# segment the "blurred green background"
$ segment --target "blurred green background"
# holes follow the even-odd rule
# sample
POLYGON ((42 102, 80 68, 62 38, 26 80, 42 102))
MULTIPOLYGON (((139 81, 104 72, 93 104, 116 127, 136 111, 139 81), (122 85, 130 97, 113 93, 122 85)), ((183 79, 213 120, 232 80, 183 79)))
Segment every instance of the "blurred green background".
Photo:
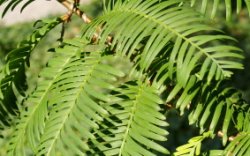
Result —
MULTIPOLYGON (((228 22, 225 21, 225 16, 224 12, 225 9, 222 5, 220 8, 221 12, 216 18, 212 24, 216 26, 226 32, 226 34, 230 35, 236 38, 239 42, 237 43, 240 48, 244 50, 246 59, 244 61, 245 69, 240 71, 235 71, 232 84, 236 87, 241 90, 245 99, 250 102, 250 22, 248 13, 246 9, 242 10, 239 15, 234 15, 232 20, 228 22)), ((47 52, 49 48, 57 47, 59 44, 58 39, 60 38, 60 34, 61 26, 58 26, 50 33, 47 36, 38 46, 32 54, 31 59, 31 67, 27 71, 28 84, 30 88, 29 91, 34 89, 38 74, 52 55, 52 52, 47 52)), ((182 119, 176 110, 170 110, 167 115, 168 121, 171 126, 167 129, 170 133, 168 142, 166 144, 170 151, 174 151, 176 147, 187 142, 188 138, 193 136, 198 135, 198 129, 194 126, 189 126, 186 113, 182 119)), ((34 29, 33 25, 34 21, 31 22, 9 26, 0 25, 0 69, 5 62, 4 58, 7 53, 16 47, 18 43, 26 38, 34 29)), ((83 24, 81 20, 77 17, 73 16, 71 23, 65 25, 66 31, 65 38, 71 38, 79 34, 80 31, 83 24)), ((85 11, 90 17, 94 17, 98 15, 102 11, 102 7, 100 1, 96 0, 91 2, 93 3, 87 5, 81 6, 81 9, 85 11)), ((207 140, 206 143, 206 148, 210 147, 217 148, 221 148, 220 140, 219 142, 217 137, 215 141, 207 140)), ((5 146, 8 139, 0 139, 0 155, 5 155, 6 150, 5 146)), ((111 63, 119 65, 117 62, 111 62, 111 63)), ((8 136, 8 132, 6 132, 6 136, 8 136)), ((53 18, 52 16, 47 18, 53 18)))

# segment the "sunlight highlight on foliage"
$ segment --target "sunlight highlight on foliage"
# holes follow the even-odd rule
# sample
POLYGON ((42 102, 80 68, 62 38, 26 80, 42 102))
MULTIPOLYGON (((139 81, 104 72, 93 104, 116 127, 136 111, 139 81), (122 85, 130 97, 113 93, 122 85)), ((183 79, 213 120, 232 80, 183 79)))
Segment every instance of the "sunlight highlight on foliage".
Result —
MULTIPOLYGON (((0 117, 1 125, 7 125, 14 129, 7 146, 9 156, 24 156, 28 155, 47 156, 91 155, 146 156, 169 155, 183 156, 208 155, 249 155, 250 139, 250 120, 249 105, 242 97, 241 92, 232 85, 232 76, 236 70, 243 69, 244 52, 237 46, 237 40, 207 23, 207 17, 202 15, 207 13, 208 0, 199 1, 193 0, 188 1, 178 0, 103 0, 103 13, 92 21, 80 8, 77 0, 59 1, 69 12, 59 19, 41 21, 40 25, 30 36, 15 49, 6 56, 6 63, 1 77, 0 108, 0 117), (26 95, 25 70, 29 63, 29 55, 42 38, 55 27, 64 21, 61 33, 61 44, 55 48, 50 59, 39 75, 35 88, 32 93, 26 95), (175 123, 169 121, 168 115, 173 111, 191 125, 199 129, 185 140, 186 144, 177 147, 175 151, 166 145, 175 123), (75 13, 84 23, 81 32, 76 36, 67 40, 63 34, 67 29, 64 25, 72 19, 75 13), (205 147, 207 139, 213 141, 217 138, 221 143, 221 150, 205 147), (128 65, 122 68, 118 66, 123 63, 116 60, 126 60, 128 65), (16 100, 20 95, 25 96, 22 101, 16 100), (200 7, 200 12, 196 11, 194 7, 200 7)), ((0 0, 0 4, 7 4, 3 14, 21 4, 20 1, 9 0, 0 0)), ((226 18, 231 20, 232 12, 232 1, 225 0, 226 18)), ((213 0, 212 5, 211 16, 215 17, 220 0, 213 0)), ((239 0, 237 4, 237 12, 241 11, 243 2, 239 0)), ((32 1, 28 0, 22 9, 29 5, 32 1)))

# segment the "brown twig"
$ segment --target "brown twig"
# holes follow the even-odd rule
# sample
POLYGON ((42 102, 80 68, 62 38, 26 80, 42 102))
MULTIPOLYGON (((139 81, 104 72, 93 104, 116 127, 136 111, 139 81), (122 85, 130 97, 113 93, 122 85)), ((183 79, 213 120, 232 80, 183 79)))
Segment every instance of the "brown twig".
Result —
POLYGON ((69 12, 68 13, 69 16, 71 17, 73 13, 80 17, 85 23, 90 23, 91 21, 89 17, 82 11, 77 7, 76 3, 79 3, 79 0, 75 0, 74 2, 70 2, 69 0, 58 0, 58 2, 62 4, 65 8, 67 8, 69 12))
MULTIPOLYGON (((80 0, 74 0, 73 2, 68 0, 56 0, 60 3, 66 8, 67 8, 68 11, 69 12, 61 17, 63 21, 68 22, 70 21, 72 15, 75 14, 82 19, 84 23, 91 23, 91 19, 87 16, 87 14, 78 8, 78 3, 79 5, 80 0)), ((98 41, 100 35, 99 35, 101 31, 102 28, 100 27, 98 27, 92 38, 92 42, 95 43, 98 41)), ((110 36, 108 36, 106 44, 111 45, 112 37, 110 36)))
MULTIPOLYGON (((217 136, 222 138, 224 135, 225 134, 221 131, 218 131, 217 136)), ((237 135, 235 136, 230 136, 228 139, 231 143, 235 138, 237 135)))

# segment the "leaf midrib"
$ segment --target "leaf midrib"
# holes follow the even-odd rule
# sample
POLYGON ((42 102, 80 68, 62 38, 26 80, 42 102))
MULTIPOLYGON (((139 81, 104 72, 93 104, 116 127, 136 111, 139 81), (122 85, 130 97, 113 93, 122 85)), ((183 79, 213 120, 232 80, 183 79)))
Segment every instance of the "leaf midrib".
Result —
POLYGON ((58 131, 54 138, 46 155, 49 156, 50 156, 50 153, 53 148, 56 141, 60 135, 59 135, 69 116, 70 112, 72 112, 73 109, 76 105, 76 101, 78 98, 82 90, 84 90, 84 87, 85 85, 92 76, 91 76, 94 71, 96 66, 101 62, 100 59, 101 59, 99 56, 99 58, 91 68, 88 73, 84 76, 82 83, 79 88, 77 92, 75 98, 76 96, 75 100, 76 99, 73 105, 71 105, 71 106, 68 110, 67 114, 64 115, 64 118, 62 124, 61 122, 61 127, 58 131))
POLYGON ((119 156, 122 156, 122 152, 124 148, 125 144, 129 134, 129 132, 131 128, 131 126, 133 122, 134 116, 136 112, 137 102, 138 104, 138 99, 141 95, 142 90, 142 86, 140 85, 138 85, 138 91, 136 97, 135 95, 135 100, 133 102, 133 107, 130 109, 132 110, 130 114, 131 114, 128 122, 126 130, 124 136, 124 138, 121 145, 119 152, 119 156))
POLYGON ((52 85, 56 79, 60 74, 60 73, 65 66, 67 65, 71 58, 70 56, 65 62, 62 67, 63 68, 59 68, 62 70, 58 71, 58 73, 53 78, 50 82, 48 87, 47 88, 44 92, 39 101, 38 104, 37 104, 36 104, 31 113, 26 121, 22 131, 22 133, 18 133, 19 135, 18 134, 18 139, 19 141, 23 134, 24 136, 26 129, 28 125, 31 120, 32 118, 33 120, 33 116, 37 111, 38 109, 39 111, 38 107, 39 109, 41 105, 39 105, 41 102, 42 101, 44 100, 48 93, 52 85))

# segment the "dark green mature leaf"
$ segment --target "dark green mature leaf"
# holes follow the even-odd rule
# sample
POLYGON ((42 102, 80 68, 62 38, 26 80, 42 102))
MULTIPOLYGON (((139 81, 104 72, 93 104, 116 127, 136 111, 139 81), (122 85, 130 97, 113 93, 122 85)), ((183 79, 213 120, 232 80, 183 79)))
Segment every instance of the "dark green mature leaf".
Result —
POLYGON ((16 114, 18 111, 18 106, 16 103, 16 97, 25 95, 25 90, 27 89, 25 71, 25 67, 30 65, 29 64, 29 58, 31 53, 42 38, 51 30, 59 24, 61 23, 61 19, 55 19, 51 20, 47 20, 41 21, 41 26, 36 28, 32 34, 25 40, 21 42, 17 48, 8 53, 6 57, 6 64, 3 68, 3 77, 0 82, 1 92, 2 96, 0 100, 0 112, 1 120, 3 123, 3 125, 7 125, 8 121, 11 117, 9 116, 16 114))
MULTIPOLYGON (((139 64, 140 70, 147 70, 167 43, 174 40, 174 44, 173 49, 167 57, 170 57, 166 61, 165 74, 160 76, 167 78, 174 79, 174 73, 177 73, 177 85, 180 90, 183 86, 185 88, 183 93, 178 99, 176 106, 178 108, 180 107, 182 114, 188 106, 190 102, 197 94, 201 88, 197 83, 198 79, 202 80, 207 79, 209 85, 212 79, 219 80, 230 76, 233 72, 227 69, 241 69, 243 64, 235 62, 235 59, 242 58, 242 55, 237 53, 241 50, 233 46, 223 45, 218 46, 211 44, 215 41, 222 40, 231 40, 231 38, 224 35, 192 35, 195 33, 213 29, 205 25, 199 24, 201 20, 196 13, 191 10, 179 6, 180 1, 165 1, 160 3, 156 0, 148 1, 137 1, 133 0, 125 3, 120 3, 95 22, 90 26, 99 25, 103 25, 103 32, 101 32, 101 42, 106 41, 107 36, 114 32, 115 36, 112 45, 116 50, 129 57, 133 55, 135 49, 141 41, 143 39, 148 38, 141 54, 139 54, 139 64), (198 64, 202 67, 197 69, 198 64)), ((216 93, 212 94, 214 100, 210 97, 203 101, 207 101, 210 103, 202 119, 201 124, 202 128, 210 115, 209 110, 215 104, 221 107, 216 108, 215 112, 212 116, 213 121, 210 126, 210 130, 214 130, 218 120, 218 116, 225 105, 224 100, 218 103, 216 95, 220 92, 216 90, 216 93)), ((92 36, 91 29, 89 29, 85 32, 88 36, 92 36)), ((178 91, 176 93, 172 95, 174 97, 178 91)))
POLYGON ((169 76, 173 79, 173 71, 176 70, 178 83, 185 88, 192 74, 197 74, 201 80, 205 78, 210 82, 214 78, 217 80, 232 76, 232 69, 242 69, 242 64, 238 61, 243 58, 241 50, 233 46, 225 45, 215 45, 212 43, 222 40, 234 40, 226 35, 196 35, 199 33, 214 29, 205 25, 201 24, 202 18, 194 11, 185 7, 179 6, 180 0, 173 0, 160 2, 157 0, 144 1, 140 0, 132 0, 127 2, 115 4, 113 9, 107 12, 91 24, 88 29, 84 32, 88 38, 92 38, 94 32, 92 28, 98 25, 103 25, 103 30, 100 34, 100 42, 105 42, 109 35, 114 34, 114 37, 111 45, 115 50, 132 59, 138 59, 132 61, 138 61, 137 65, 140 71, 146 72, 157 56, 166 46, 170 42, 174 41, 174 47, 167 57, 168 59, 169 76), (139 53, 134 52, 142 42, 145 44, 139 52, 139 53), (201 65, 200 70, 195 69, 197 65, 201 65), (137 55, 137 57, 132 56, 137 55))
POLYGON ((201 134, 205 131, 210 131, 214 133, 218 132, 223 133, 223 145, 226 145, 228 139, 233 132, 236 132, 235 126, 240 130, 244 124, 242 120, 248 116, 243 114, 249 107, 245 103, 241 98, 241 94, 235 89, 231 86, 230 82, 224 81, 213 81, 209 84, 205 81, 200 81, 197 75, 193 75, 187 85, 183 87, 178 83, 171 81, 169 74, 169 64, 163 64, 165 57, 160 55, 156 63, 161 64, 152 69, 158 73, 152 73, 156 75, 150 80, 160 89, 165 85, 166 95, 166 101, 168 104, 180 109, 182 115, 187 109, 189 112, 189 123, 192 124, 196 123, 201 129, 201 134), (237 123, 240 125, 235 125, 236 116, 237 116, 237 123))
POLYGON ((167 150, 158 143, 159 142, 166 141, 166 136, 168 133, 165 129, 167 125, 165 117, 161 112, 161 105, 163 105, 163 101, 159 97, 159 93, 156 88, 148 86, 144 83, 140 82, 128 82, 123 86, 113 92, 111 98, 114 98, 110 102, 106 102, 101 105, 109 112, 109 113, 99 125, 100 129, 94 130, 95 139, 90 139, 93 145, 92 148, 88 154, 91 155, 97 154, 102 155, 142 155, 146 156, 157 155, 161 153, 169 154, 167 150))
POLYGON ((209 84, 203 80, 199 80, 198 75, 193 75, 188 83, 186 87, 182 87, 178 82, 172 81, 169 75, 169 63, 165 64, 162 62, 166 61, 164 55, 159 55, 157 59, 157 63, 155 63, 153 68, 156 73, 152 72, 151 76, 149 74, 151 82, 159 89, 163 89, 166 99, 167 104, 176 108, 180 109, 181 115, 188 110, 189 114, 189 124, 195 124, 201 128, 201 134, 205 131, 210 131, 214 133, 218 132, 223 133, 223 145, 226 145, 228 139, 232 133, 236 131, 235 126, 240 132, 243 128, 244 123, 243 119, 244 119, 248 116, 244 112, 250 107, 241 99, 241 93, 231 86, 231 83, 227 81, 213 81, 209 84))
MULTIPOLYGON (((192 111, 190 119, 192 124, 198 121, 202 132, 205 130, 215 131, 222 130, 225 135, 223 139, 224 145, 227 140, 228 128, 232 122, 233 105, 236 104, 227 99, 235 93, 231 87, 221 85, 218 81, 228 78, 232 75, 231 69, 242 69, 242 63, 239 62, 243 57, 241 50, 239 48, 221 43, 220 40, 233 41, 233 38, 221 34, 215 35, 203 35, 208 31, 216 31, 212 28, 202 24, 202 19, 197 13, 192 10, 180 5, 181 0, 172 0, 159 2, 158 0, 143 1, 141 0, 131 0, 131 1, 112 3, 112 7, 107 8, 107 12, 91 24, 84 32, 86 37, 91 38, 93 34, 93 28, 99 25, 103 25, 103 30, 100 34, 100 42, 106 42, 107 37, 112 34, 114 36, 111 47, 121 55, 129 57, 132 61, 136 62, 137 70, 141 73, 150 73, 156 60, 162 60, 157 69, 156 77, 152 76, 152 82, 159 86, 164 86, 168 87, 169 84, 165 84, 167 80, 172 80, 175 86, 168 96, 167 103, 174 98, 177 101, 175 106, 181 110, 182 115, 187 108, 192 111), (229 110, 228 114, 220 114, 225 110, 229 110), (161 56, 162 51, 166 51, 163 57, 161 56), (223 126, 217 126, 223 121, 223 126), (165 48, 172 44, 172 48, 165 48), (139 50, 138 47, 142 44, 144 44, 139 50), (220 44, 213 44, 220 41, 220 44)), ((236 105, 242 105, 239 101, 236 105)))
POLYGON ((53 85, 61 74, 76 55, 79 53, 80 49, 82 49, 86 46, 87 42, 79 39, 74 39, 63 48, 64 49, 60 48, 56 49, 56 53, 53 58, 49 61, 48 66, 41 71, 40 76, 41 82, 40 80, 36 89, 27 99, 24 103, 27 108, 21 111, 20 120, 16 124, 15 130, 9 144, 9 148, 8 151, 10 155, 26 155, 21 151, 24 151, 25 147, 24 141, 27 140, 33 150, 35 150, 36 146, 40 139, 41 135, 44 131, 44 124, 49 114, 49 110, 47 103, 51 96, 50 92, 53 85))
POLYGON ((234 139, 226 148, 224 152, 225 155, 233 155, 246 156, 250 154, 250 133, 248 132, 242 132, 238 134, 234 139))
MULTIPOLYGON (((203 133, 205 131, 210 131, 216 134, 219 130, 223 135, 223 145, 226 145, 228 139, 231 134, 237 131, 236 128, 235 121, 238 114, 239 116, 242 109, 243 113, 247 108, 249 108, 241 98, 241 94, 236 89, 231 87, 227 81, 218 81, 220 82, 213 81, 213 85, 209 85, 201 81, 197 81, 194 77, 193 81, 190 81, 186 88, 183 88, 177 85, 171 90, 167 98, 167 102, 175 105, 175 107, 179 108, 182 115, 187 109, 189 113, 189 124, 196 124, 200 129, 200 133, 203 133)), ((237 123, 242 123, 243 121, 238 120, 237 123)), ((241 119, 247 116, 248 115, 244 115, 241 119)))
MULTIPOLYGON (((244 107, 248 108, 235 89, 224 83, 232 74, 232 69, 241 69, 243 65, 239 62, 242 58, 241 49, 221 43, 220 40, 230 41, 234 39, 220 34, 214 29, 202 24, 202 17, 191 9, 185 6, 182 0, 102 0, 107 5, 105 14, 96 20, 83 31, 83 36, 90 40, 96 32, 96 27, 102 27, 99 36, 99 43, 95 45, 86 45, 86 41, 81 39, 69 40, 65 46, 57 49, 54 57, 40 75, 42 79, 37 88, 24 102, 28 110, 22 110, 21 115, 9 145, 9 155, 26 155, 26 141, 36 155, 157 155, 161 153, 169 154, 167 150, 158 143, 166 140, 167 131, 163 128, 167 126, 162 110, 164 102, 162 98, 183 113, 188 110, 190 124, 196 123, 201 129, 202 136, 192 138, 187 145, 177 148, 176 155, 200 155, 201 142, 209 136, 203 131, 208 131, 213 134, 220 130, 223 134, 223 144, 226 144, 230 133, 236 133, 236 130, 245 132, 239 134, 225 152, 227 154, 247 154, 249 145, 249 115, 244 107), (129 58, 134 64, 131 74, 139 80, 121 85, 118 89, 115 85, 117 79, 123 77, 123 73, 115 67, 104 63, 111 53, 114 55, 129 58), (111 46, 103 45, 109 36, 111 46), (206 35, 207 31, 213 31, 213 35, 206 35)), ((8 58, 19 58, 10 60, 10 64, 6 71, 10 73, 26 55, 25 53, 14 52, 8 58)), ((5 11, 16 7, 20 1, 9 0, 5 11)), ((226 0, 227 12, 227 17, 230 18, 231 0, 226 0)), ((201 4, 202 12, 205 13, 208 0, 203 0, 201 4)), ((13 97, 17 89, 21 94, 23 88, 15 84, 13 91, 13 97)), ((216 6, 220 2, 215 0, 213 13, 215 14, 216 6)), ((25 45, 21 51, 30 50, 25 45)), ((196 0, 192 0, 191 4, 196 4, 196 0)), ((8 1, 0 0, 0 4, 8 1)), ((46 33, 47 27, 41 33, 46 33)), ((241 0, 237 1, 240 7, 241 0)), ((221 153, 215 150, 215 154, 221 153)), ((27 1, 27 5, 32 1, 27 1)))
MULTIPOLYGON (((93 129, 97 129, 100 127, 97 123, 103 121, 104 116, 108 115, 108 113, 105 109, 99 102, 107 102, 112 100, 107 93, 116 86, 113 85, 117 78, 124 76, 123 72, 103 62, 109 56, 105 56, 105 50, 101 49, 101 51, 91 51, 82 52, 80 48, 79 54, 84 57, 75 56, 55 80, 50 90, 50 97, 48 100, 49 116, 45 124, 45 128, 40 140, 40 142, 35 151, 36 155, 54 155, 57 153, 61 153, 64 155, 82 155, 92 148, 87 143, 89 139, 96 139, 92 132, 93 129)), ((62 49, 69 51, 76 51, 73 49, 62 49)))

